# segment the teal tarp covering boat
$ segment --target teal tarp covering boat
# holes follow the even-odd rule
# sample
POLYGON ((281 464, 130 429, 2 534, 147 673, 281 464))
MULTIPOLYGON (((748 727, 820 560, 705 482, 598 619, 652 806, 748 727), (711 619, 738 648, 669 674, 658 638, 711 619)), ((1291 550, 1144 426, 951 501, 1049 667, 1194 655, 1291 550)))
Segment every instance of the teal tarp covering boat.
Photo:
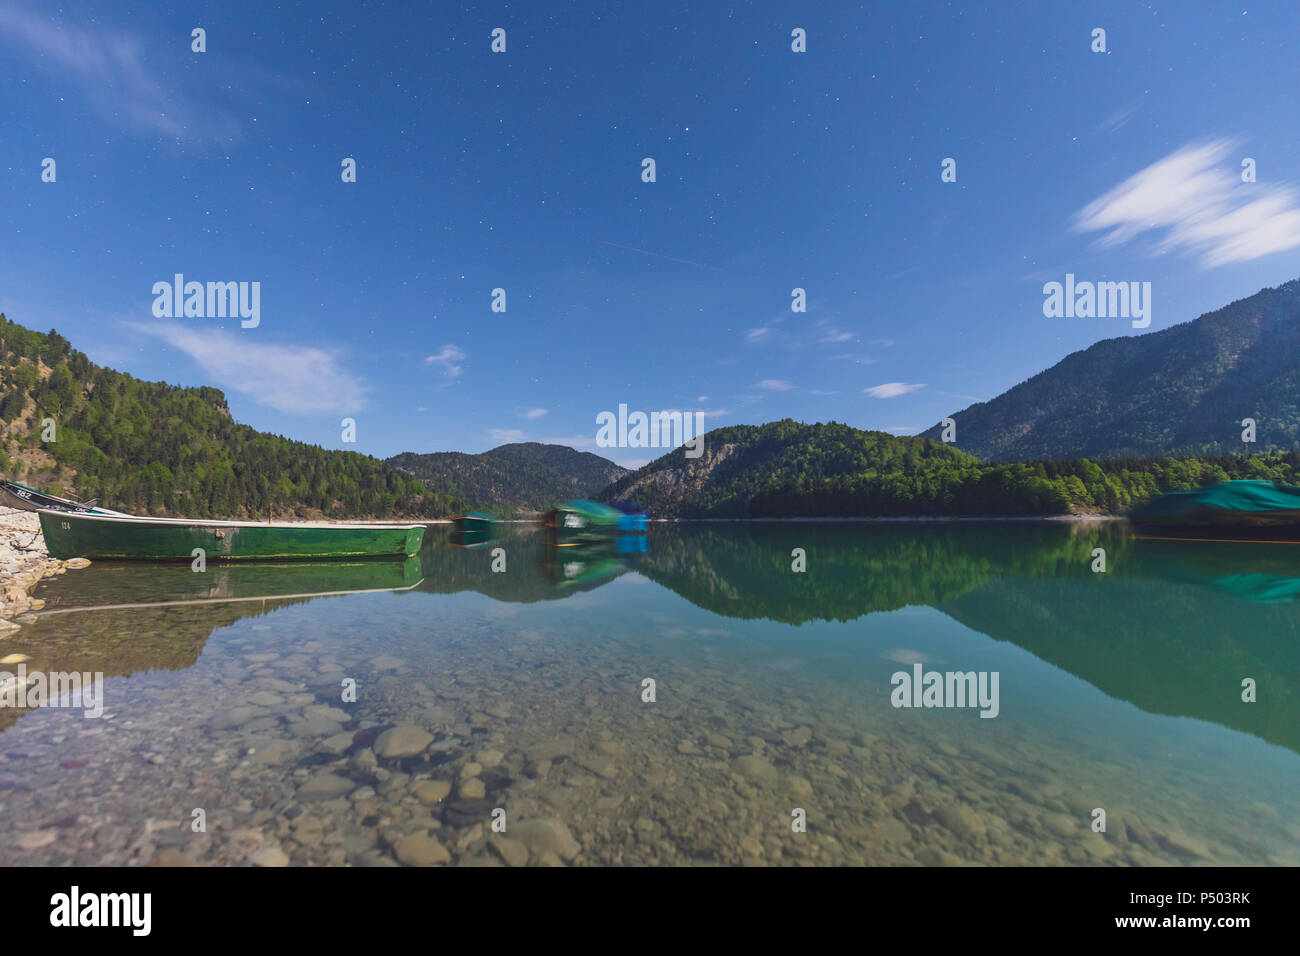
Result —
POLYGON ((492 530, 495 520, 491 515, 479 512, 469 512, 452 518, 455 530, 461 532, 484 532, 492 530))
POLYGON ((555 537, 558 543, 566 544, 597 540, 618 533, 618 522, 624 516, 621 511, 597 502, 583 499, 562 502, 543 516, 542 523, 555 537))
POLYGON ((624 514, 615 508, 590 500, 580 499, 562 502, 556 509, 564 514, 576 516, 589 525, 602 526, 616 526, 619 518, 624 514))
POLYGON ((1259 480, 1238 480, 1189 491, 1168 493, 1132 509, 1128 518, 1141 529, 1153 532, 1227 532, 1251 537, 1300 534, 1300 487, 1259 480))

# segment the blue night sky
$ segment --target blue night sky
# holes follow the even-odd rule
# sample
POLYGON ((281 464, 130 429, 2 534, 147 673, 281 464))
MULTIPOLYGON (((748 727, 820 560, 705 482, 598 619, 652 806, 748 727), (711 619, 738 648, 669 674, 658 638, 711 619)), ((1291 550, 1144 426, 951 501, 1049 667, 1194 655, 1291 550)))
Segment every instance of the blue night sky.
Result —
POLYGON ((595 449, 596 415, 605 409, 704 410, 708 427, 791 417, 913 434, 974 401, 988 399, 1098 339, 1137 333, 1124 318, 1045 318, 1043 283, 1065 278, 1151 282, 1153 333, 1300 274, 1299 4, 1290 3, 824 3, 485 4, 379 3, 0 3, 0 311, 27 327, 56 328, 93 360, 143 378, 225 389, 236 420, 297 439, 385 456, 402 451, 484 450, 507 440, 558 441, 634 464, 658 456, 659 449, 595 449), (260 326, 213 318, 154 318, 152 286, 181 272, 187 280, 261 282, 260 326), (357 419, 357 444, 341 443, 342 417, 357 419), (807 313, 791 312, 793 288, 807 289, 807 313), (192 28, 206 29, 207 53, 191 52, 192 28), (657 182, 641 182, 642 157, 657 161, 657 182), (1093 28, 1105 28, 1108 53, 1091 52, 1093 28), (807 53, 791 52, 793 28, 807 30, 807 53), (507 52, 490 52, 493 28, 506 29, 507 52), (340 181, 343 158, 356 158, 357 182, 340 181), (506 289, 507 312, 490 311, 493 288, 506 289), (945 157, 957 160, 957 182, 940 182, 945 157), (1257 182, 1242 183, 1242 158, 1256 160, 1257 182), (41 182, 43 158, 56 159, 56 183, 41 182))

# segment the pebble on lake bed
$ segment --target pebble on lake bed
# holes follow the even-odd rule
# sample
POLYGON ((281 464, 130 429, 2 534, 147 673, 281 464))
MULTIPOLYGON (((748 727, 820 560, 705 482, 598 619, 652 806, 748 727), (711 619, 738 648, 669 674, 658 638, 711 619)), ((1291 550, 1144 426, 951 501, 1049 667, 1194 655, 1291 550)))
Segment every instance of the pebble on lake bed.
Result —
POLYGON ((383 732, 375 741, 374 752, 381 759, 403 758, 416 755, 424 751, 434 740, 433 735, 413 725, 406 724, 397 726, 383 732))

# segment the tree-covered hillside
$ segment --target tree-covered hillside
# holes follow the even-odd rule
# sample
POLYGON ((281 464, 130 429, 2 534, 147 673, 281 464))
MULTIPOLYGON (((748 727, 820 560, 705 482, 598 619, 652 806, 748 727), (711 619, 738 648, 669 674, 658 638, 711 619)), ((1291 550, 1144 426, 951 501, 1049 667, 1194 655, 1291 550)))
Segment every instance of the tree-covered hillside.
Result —
POLYGON ((802 424, 788 419, 759 426, 733 426, 706 433, 703 456, 689 460, 679 448, 615 482, 602 495, 603 499, 636 498, 656 517, 1015 516, 1077 513, 1117 514, 1157 494, 1245 477, 1294 483, 1300 473, 1300 453, 1275 451, 1259 456, 1200 459, 1038 461, 990 464, 938 441, 856 429, 839 423, 802 424))
POLYGON ((334 451, 260 432, 232 421, 222 391, 146 382, 92 363, 53 330, 42 335, 0 317, 0 473, 37 483, 51 492, 99 499, 107 507, 134 513, 231 518, 266 517, 268 513, 336 517, 437 517, 460 511, 464 503, 370 457, 354 452, 334 451), (54 441, 43 441, 43 420, 54 420, 54 441))
POLYGON ((525 442, 502 445, 481 454, 446 452, 425 454, 405 453, 387 459, 386 463, 409 472, 435 488, 442 489, 467 501, 471 507, 500 514, 543 510, 562 500, 593 496, 628 471, 603 457, 564 446, 525 442))
MULTIPOLYGON (((998 396, 955 413, 956 446, 986 460, 1143 457, 1245 453, 1273 448, 1292 450, 1300 444, 1300 279, 1260 292, 1195 319, 1154 333, 1102 340, 998 396), (1256 444, 1242 443, 1243 419, 1256 421, 1256 444)), ((940 438, 941 426, 936 424, 921 437, 940 438)))

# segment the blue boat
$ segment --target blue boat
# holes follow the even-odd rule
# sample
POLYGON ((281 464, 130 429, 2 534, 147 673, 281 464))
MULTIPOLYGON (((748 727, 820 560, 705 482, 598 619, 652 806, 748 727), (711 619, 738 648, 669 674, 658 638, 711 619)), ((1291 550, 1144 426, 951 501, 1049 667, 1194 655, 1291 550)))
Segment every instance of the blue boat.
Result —
POLYGON ((618 531, 623 533, 642 534, 647 533, 648 525, 648 515, 643 507, 634 501, 626 500, 614 500, 609 503, 611 507, 620 512, 621 516, 617 520, 616 526, 618 531))

